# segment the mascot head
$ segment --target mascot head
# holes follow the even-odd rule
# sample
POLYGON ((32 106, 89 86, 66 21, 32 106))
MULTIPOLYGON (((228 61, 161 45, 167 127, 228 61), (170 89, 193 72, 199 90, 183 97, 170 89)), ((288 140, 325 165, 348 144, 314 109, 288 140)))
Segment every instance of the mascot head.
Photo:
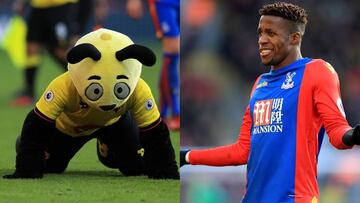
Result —
POLYGON ((141 74, 142 64, 149 66, 154 65, 156 60, 154 53, 149 49, 143 46, 134 44, 128 36, 108 29, 99 29, 88 34, 79 39, 74 47, 69 51, 67 57, 68 63, 68 69, 70 77, 81 98, 92 107, 104 111, 109 111, 121 106, 126 102, 133 92, 139 80, 141 74))

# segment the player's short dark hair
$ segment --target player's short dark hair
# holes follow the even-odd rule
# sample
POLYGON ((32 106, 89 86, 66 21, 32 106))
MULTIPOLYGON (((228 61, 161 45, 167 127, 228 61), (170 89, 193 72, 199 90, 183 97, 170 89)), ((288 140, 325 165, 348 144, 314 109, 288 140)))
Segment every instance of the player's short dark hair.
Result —
POLYGON ((289 3, 283 2, 274 2, 276 3, 268 4, 264 5, 259 11, 260 16, 264 15, 277 16, 293 22, 295 26, 294 27, 297 31, 301 31, 303 35, 304 31, 305 33, 305 28, 308 20, 307 19, 308 15, 306 10, 303 8, 297 5, 289 3))

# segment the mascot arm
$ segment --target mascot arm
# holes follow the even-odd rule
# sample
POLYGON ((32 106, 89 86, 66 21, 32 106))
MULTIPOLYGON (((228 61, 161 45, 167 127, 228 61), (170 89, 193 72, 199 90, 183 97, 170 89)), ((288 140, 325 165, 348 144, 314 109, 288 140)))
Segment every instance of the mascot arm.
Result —
POLYGON ((51 120, 46 117, 36 108, 29 112, 24 122, 21 134, 17 141, 16 146, 17 153, 16 158, 16 169, 14 173, 9 175, 5 175, 4 178, 12 179, 21 178, 43 178, 44 162, 44 152, 47 141, 48 142, 50 130, 51 131, 55 129, 55 122, 51 120))
POLYGON ((144 157, 147 170, 147 174, 149 178, 160 179, 178 179, 180 178, 177 164, 175 158, 175 153, 170 138, 169 131, 165 123, 160 118, 152 124, 146 127, 141 129, 140 135, 140 139, 145 151, 144 157))

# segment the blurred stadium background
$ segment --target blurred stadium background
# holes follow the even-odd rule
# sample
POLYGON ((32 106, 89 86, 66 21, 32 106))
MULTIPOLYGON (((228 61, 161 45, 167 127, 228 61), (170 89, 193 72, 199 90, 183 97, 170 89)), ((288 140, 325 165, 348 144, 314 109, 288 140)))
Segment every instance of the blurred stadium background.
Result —
MULTIPOLYGON (((16 93, 22 86, 22 70, 13 64, 5 50, 0 48, 0 103, 0 155, 0 202, 117 202, 125 200, 131 202, 179 202, 179 180, 166 180, 161 181, 148 179, 147 177, 115 177, 121 174, 116 170, 107 168, 97 161, 95 140, 85 145, 70 163, 65 175, 48 175, 41 181, 7 181, 1 178, 3 175, 11 173, 15 166, 15 141, 20 132, 24 118, 32 107, 16 107, 9 105, 16 93)), ((134 20, 127 16, 125 6, 126 0, 103 0, 108 2, 107 6, 108 12, 105 17, 103 27, 115 30, 128 35, 137 43, 150 47, 155 51, 158 60, 154 68, 143 68, 142 77, 147 81, 153 92, 155 98, 158 98, 158 81, 162 54, 160 41, 155 37, 153 25, 147 7, 144 8, 144 17, 139 20, 134 20)), ((62 69, 46 54, 38 74, 36 84, 36 90, 38 97, 53 78, 62 73, 62 69)), ((0 45, 8 26, 9 21, 13 15, 11 5, 14 1, 8 0, 0 0, 0 45)), ((172 132, 171 136, 176 152, 179 148, 179 132, 172 132)), ((93 14, 87 26, 87 33, 92 30, 95 18, 93 14)))
MULTIPOLYGON (((242 117, 249 98, 250 90, 256 77, 269 69, 261 68, 258 52, 257 38, 258 10, 263 4, 274 2, 266 0, 231 0, 227 1, 207 0, 181 0, 181 100, 182 117, 181 130, 181 147, 204 148, 232 143, 237 139, 242 117)), ((309 14, 309 21, 302 46, 303 57, 321 58, 331 63, 337 71, 340 78, 342 98, 349 123, 354 125, 360 122, 360 25, 360 2, 355 0, 318 0, 292 1, 307 9, 309 14)), ((359 202, 360 196, 360 148, 346 151, 340 151, 333 148, 325 137, 319 157, 318 170, 318 179, 321 191, 321 202, 328 203, 352 203, 359 202)), ((213 167, 196 167, 186 166, 181 169, 181 202, 197 203, 234 202, 241 202, 245 181, 245 166, 217 168, 213 167)))

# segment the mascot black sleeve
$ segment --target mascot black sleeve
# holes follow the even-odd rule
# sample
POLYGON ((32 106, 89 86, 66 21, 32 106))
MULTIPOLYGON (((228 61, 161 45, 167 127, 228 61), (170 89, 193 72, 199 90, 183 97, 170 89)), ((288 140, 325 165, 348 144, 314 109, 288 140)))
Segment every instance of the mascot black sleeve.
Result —
POLYGON ((178 179, 180 178, 177 165, 175 158, 175 153, 170 140, 169 131, 167 127, 162 120, 153 123, 156 125, 149 125, 146 129, 141 129, 140 135, 140 139, 145 151, 144 155, 146 167, 146 172, 149 178, 160 179, 178 179))
POLYGON ((19 142, 17 147, 16 164, 16 169, 13 174, 4 176, 4 178, 43 178, 44 162, 44 151, 49 139, 49 136, 55 128, 55 124, 52 120, 47 120, 46 117, 42 118, 41 113, 36 109, 29 112, 24 122, 19 142))

